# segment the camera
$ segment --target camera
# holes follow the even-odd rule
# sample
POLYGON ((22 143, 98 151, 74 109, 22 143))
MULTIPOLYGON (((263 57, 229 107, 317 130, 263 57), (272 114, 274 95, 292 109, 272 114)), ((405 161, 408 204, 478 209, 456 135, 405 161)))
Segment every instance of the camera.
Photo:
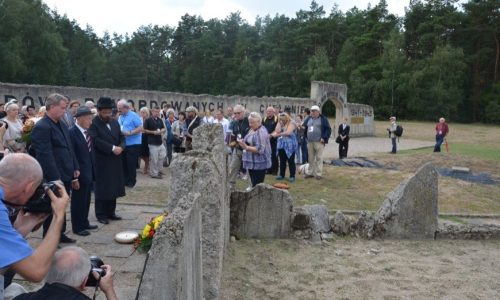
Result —
POLYGON ((54 194, 58 197, 60 197, 58 190, 58 186, 53 181, 47 183, 43 183, 39 186, 37 188, 32 196, 23 208, 24 212, 35 213, 52 213, 51 199, 47 193, 47 190, 52 190, 54 194))
POLYGON ((98 285, 98 280, 94 277, 93 273, 94 271, 98 273, 100 277, 99 279, 104 276, 106 275, 106 274, 105 270, 100 267, 104 264, 102 260, 102 259, 97 256, 90 256, 91 268, 86 285, 87 286, 89 286, 94 287, 98 285))
POLYGON ((8 129, 9 127, 8 123, 7 122, 2 120, 1 122, 0 120, 0 128, 3 126, 5 126, 5 129, 8 129))

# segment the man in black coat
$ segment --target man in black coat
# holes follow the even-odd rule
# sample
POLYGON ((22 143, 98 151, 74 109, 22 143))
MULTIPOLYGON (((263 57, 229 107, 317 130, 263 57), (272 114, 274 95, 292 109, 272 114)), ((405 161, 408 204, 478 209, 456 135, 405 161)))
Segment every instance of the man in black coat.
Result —
POLYGON ((338 130, 339 151, 339 157, 340 159, 347 158, 348 147, 349 141, 349 137, 350 127, 347 123, 348 119, 344 117, 343 122, 339 127, 338 130))
MULTIPOLYGON (((63 182, 68 194, 70 194, 71 186, 71 182, 78 180, 79 174, 79 167, 70 138, 67 126, 60 121, 65 114, 68 100, 60 94, 52 94, 47 97, 45 104, 46 108, 46 114, 42 119, 37 122, 32 131, 31 137, 32 141, 32 145, 37 161, 41 164, 45 181, 54 181, 59 180, 63 182)), ((67 226, 65 221, 61 233, 60 243, 71 243, 76 241, 64 235, 67 226)), ((45 236, 53 217, 49 215, 43 226, 43 235, 45 236)))
POLYGON ((119 220, 122 218, 115 214, 116 204, 116 198, 125 196, 125 183, 123 171, 122 157, 122 153, 125 146, 125 140, 120 128, 118 121, 112 118, 112 110, 115 105, 113 99, 106 97, 101 97, 97 103, 98 116, 94 118, 89 130, 90 135, 95 151, 95 213, 99 222, 103 224, 108 224, 110 220, 119 220))
POLYGON ((75 125, 69 129, 70 136, 75 153, 80 169, 80 175, 78 181, 72 182, 71 207, 71 211, 72 229, 75 234, 82 236, 86 236, 91 233, 86 229, 96 229, 97 225, 91 225, 88 220, 91 197, 92 186, 94 181, 94 175, 95 161, 93 145, 88 129, 92 123, 93 114, 88 107, 83 106, 78 108, 75 115, 76 121, 75 125))
POLYGON ((272 164, 271 168, 267 172, 268 174, 277 175, 278 169, 277 143, 277 138, 270 135, 275 131, 278 122, 278 118, 276 115, 274 107, 270 106, 266 110, 266 117, 263 121, 263 125, 267 130, 269 134, 270 139, 271 151, 271 156, 272 164))

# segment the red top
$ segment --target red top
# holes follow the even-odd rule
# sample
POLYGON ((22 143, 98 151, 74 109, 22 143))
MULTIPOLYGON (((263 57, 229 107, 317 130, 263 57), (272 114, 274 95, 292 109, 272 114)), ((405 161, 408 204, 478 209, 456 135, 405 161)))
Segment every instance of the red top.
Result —
POLYGON ((436 134, 445 136, 449 133, 449 129, 447 124, 445 123, 438 123, 435 128, 436 130, 436 134))

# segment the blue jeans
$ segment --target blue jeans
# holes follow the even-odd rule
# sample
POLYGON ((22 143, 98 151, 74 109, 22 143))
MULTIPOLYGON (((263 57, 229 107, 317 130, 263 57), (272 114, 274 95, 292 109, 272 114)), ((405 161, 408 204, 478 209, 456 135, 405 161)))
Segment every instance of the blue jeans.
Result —
POLYGON ((396 137, 392 138, 391 137, 392 145, 392 149, 391 153, 396 153, 397 150, 396 137))
POLYGON ((302 143, 298 143, 298 145, 296 153, 296 163, 298 164, 302 164, 302 143))
POLYGON ((307 142, 305 139, 304 142, 300 144, 301 149, 302 163, 304 164, 308 163, 308 149, 307 142))
POLYGON ((441 146, 444 140, 444 137, 445 136, 437 134, 439 135, 436 135, 436 143, 434 148, 434 152, 441 152, 441 146))

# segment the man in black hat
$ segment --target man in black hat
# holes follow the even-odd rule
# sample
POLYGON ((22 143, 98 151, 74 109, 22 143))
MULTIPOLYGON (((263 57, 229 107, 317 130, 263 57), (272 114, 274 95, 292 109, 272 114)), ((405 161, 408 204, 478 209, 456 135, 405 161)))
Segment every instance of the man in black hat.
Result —
POLYGON ((115 106, 113 99, 106 97, 100 97, 97 103, 97 107, 98 115, 94 118, 89 130, 90 135, 93 146, 95 158, 95 213, 99 222, 103 224, 108 224, 110 220, 119 220, 122 218, 115 214, 116 204, 116 198, 125 196, 125 186, 121 156, 125 145, 125 141, 118 122, 112 118, 112 111, 115 106))
POLYGON ((80 174, 79 178, 72 182, 71 205, 71 219, 73 233, 82 236, 86 236, 90 234, 89 229, 96 229, 97 225, 91 225, 88 220, 89 209, 90 205, 92 185, 94 180, 94 168, 95 162, 93 144, 88 131, 92 122, 93 114, 89 107, 83 106, 77 108, 75 116, 76 122, 69 130, 71 139, 75 153, 80 169, 80 174))

